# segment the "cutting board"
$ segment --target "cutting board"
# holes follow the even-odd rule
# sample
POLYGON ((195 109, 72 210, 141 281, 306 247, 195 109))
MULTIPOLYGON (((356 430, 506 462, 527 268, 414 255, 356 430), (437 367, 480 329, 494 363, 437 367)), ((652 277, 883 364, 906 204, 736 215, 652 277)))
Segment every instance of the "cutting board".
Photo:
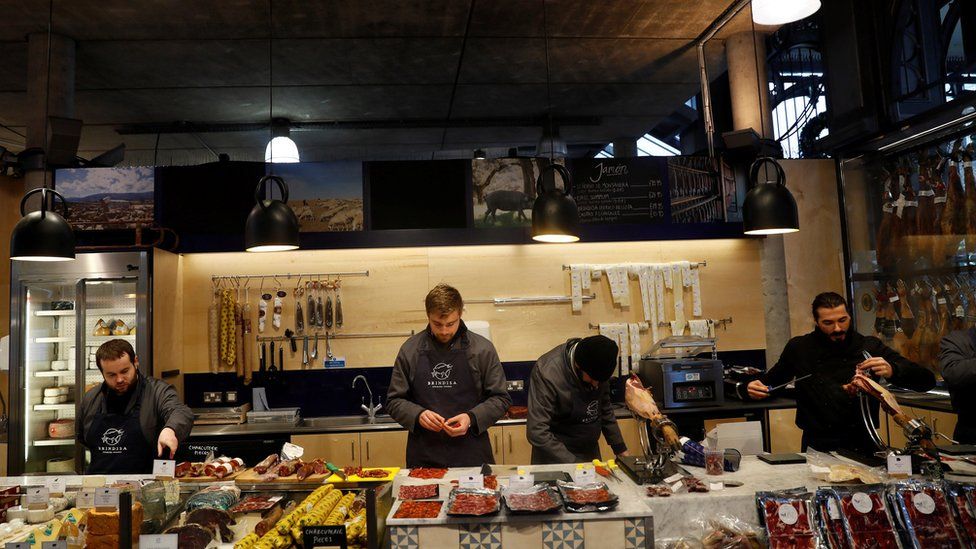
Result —
POLYGON ((286 477, 279 477, 272 480, 265 479, 251 468, 250 468, 235 478, 237 483, 242 484, 295 484, 293 483, 322 484, 331 473, 315 474, 311 475, 303 480, 299 480, 296 473, 286 477))
POLYGON ((372 477, 362 478, 353 474, 343 481, 339 476, 334 474, 324 481, 331 484, 356 483, 367 483, 374 482, 376 483, 391 482, 400 469, 399 467, 364 467, 368 470, 380 469, 387 472, 387 476, 375 478, 372 477))
POLYGON ((214 476, 189 477, 189 476, 176 478, 182 483, 210 483, 228 481, 232 480, 244 473, 251 470, 248 468, 244 468, 222 478, 218 478, 214 476))

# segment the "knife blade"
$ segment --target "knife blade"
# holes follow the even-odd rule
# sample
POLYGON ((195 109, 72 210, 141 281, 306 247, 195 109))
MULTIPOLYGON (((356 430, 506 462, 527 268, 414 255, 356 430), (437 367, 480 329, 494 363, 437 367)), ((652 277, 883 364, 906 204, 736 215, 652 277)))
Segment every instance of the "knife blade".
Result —
POLYGON ((481 474, 487 476, 492 474, 492 469, 490 465, 486 463, 485 462, 482 466, 481 470, 481 474))
POLYGON ((345 480, 347 479, 347 476, 342 469, 339 468, 335 465, 330 462, 326 462, 326 467, 329 471, 337 475, 340 479, 345 480))
POLYGON ((275 345, 274 341, 271 341, 270 346, 270 360, 269 371, 276 371, 275 358, 275 345))
POLYGON ((769 388, 767 392, 771 392, 775 390, 781 389, 791 384, 794 384, 798 382, 806 379, 812 376, 812 374, 808 374, 792 380, 783 384, 770 388, 769 388))

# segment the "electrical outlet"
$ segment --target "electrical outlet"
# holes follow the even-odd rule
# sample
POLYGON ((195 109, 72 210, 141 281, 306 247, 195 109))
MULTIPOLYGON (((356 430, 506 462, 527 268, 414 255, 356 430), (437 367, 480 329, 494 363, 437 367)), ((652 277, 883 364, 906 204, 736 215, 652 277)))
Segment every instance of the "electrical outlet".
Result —
POLYGON ((507 391, 524 391, 524 380, 511 380, 507 382, 507 391))
POLYGON ((222 392, 204 392, 204 396, 203 401, 205 403, 222 403, 222 392))
POLYGON ((238 398, 237 393, 237 391, 227 391, 225 394, 225 401, 230 404, 237 403, 238 398))

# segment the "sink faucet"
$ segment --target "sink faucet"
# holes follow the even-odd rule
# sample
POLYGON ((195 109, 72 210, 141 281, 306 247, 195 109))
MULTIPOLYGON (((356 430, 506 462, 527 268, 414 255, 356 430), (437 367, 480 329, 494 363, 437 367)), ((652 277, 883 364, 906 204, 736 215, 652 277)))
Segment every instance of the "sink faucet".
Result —
POLYGON ((363 402, 360 407, 368 414, 368 420, 370 424, 375 423, 376 412, 382 408, 382 403, 378 402, 374 405, 373 400, 373 396, 367 380, 363 375, 358 375, 353 379, 352 386, 355 389, 357 381, 362 380, 369 395, 369 406, 363 402))

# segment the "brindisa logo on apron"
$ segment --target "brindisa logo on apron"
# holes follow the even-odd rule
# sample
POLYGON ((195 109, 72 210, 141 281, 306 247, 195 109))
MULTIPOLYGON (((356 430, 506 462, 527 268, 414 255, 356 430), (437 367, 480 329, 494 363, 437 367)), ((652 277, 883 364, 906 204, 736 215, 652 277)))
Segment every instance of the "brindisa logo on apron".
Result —
POLYGON ((441 362, 436 365, 432 368, 431 375, 433 379, 429 382, 429 386, 433 388, 447 388, 455 386, 458 382, 450 380, 450 379, 454 365, 441 362))
POLYGON ((106 446, 99 447, 98 450, 104 453, 121 453, 126 451, 126 447, 118 446, 124 436, 124 430, 116 428, 109 428, 102 434, 101 441, 106 446))
POLYGON ((584 421, 586 423, 590 423, 596 420, 599 412, 599 400, 594 400, 587 405, 586 410, 584 421))

